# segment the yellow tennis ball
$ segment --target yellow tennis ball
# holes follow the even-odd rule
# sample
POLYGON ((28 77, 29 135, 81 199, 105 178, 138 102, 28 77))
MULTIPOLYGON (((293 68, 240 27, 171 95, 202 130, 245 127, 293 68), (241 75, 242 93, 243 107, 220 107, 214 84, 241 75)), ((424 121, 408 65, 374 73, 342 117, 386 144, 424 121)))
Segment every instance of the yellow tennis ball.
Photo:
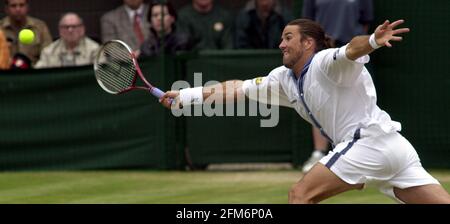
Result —
POLYGON ((22 44, 26 44, 27 45, 33 43, 34 39, 35 39, 35 35, 33 31, 29 29, 22 29, 19 34, 19 40, 22 44))

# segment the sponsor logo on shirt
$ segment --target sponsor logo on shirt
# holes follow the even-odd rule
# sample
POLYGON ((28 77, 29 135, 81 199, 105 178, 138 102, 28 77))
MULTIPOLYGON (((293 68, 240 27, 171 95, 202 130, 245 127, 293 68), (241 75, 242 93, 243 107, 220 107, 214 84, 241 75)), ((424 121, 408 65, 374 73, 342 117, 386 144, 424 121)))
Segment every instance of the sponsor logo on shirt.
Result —
POLYGON ((255 84, 258 85, 262 83, 263 79, 263 77, 259 77, 255 79, 255 84))

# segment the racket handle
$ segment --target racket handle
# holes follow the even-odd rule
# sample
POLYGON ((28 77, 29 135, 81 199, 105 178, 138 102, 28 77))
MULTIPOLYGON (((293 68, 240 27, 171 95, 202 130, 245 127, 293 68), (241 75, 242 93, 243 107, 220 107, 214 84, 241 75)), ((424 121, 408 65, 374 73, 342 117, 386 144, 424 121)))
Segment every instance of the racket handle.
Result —
POLYGON ((162 98, 162 97, 165 93, 159 89, 155 87, 153 87, 150 91, 152 95, 153 95, 159 99, 162 98))
MULTIPOLYGON (((150 93, 159 99, 161 99, 165 93, 159 89, 155 87, 153 87, 150 92, 152 92, 150 93)), ((172 99, 170 99, 170 104, 173 104, 174 102, 174 100, 172 99)))

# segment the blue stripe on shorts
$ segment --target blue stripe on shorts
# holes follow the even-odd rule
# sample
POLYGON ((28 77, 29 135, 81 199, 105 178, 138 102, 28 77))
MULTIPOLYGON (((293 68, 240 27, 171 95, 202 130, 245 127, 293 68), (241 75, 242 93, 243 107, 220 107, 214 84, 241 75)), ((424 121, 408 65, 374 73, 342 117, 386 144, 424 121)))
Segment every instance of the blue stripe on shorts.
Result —
POLYGON ((329 168, 338 160, 340 156, 345 154, 354 144, 360 137, 360 129, 357 129, 354 135, 354 137, 352 141, 340 152, 335 153, 331 159, 329 160, 325 166, 329 168))

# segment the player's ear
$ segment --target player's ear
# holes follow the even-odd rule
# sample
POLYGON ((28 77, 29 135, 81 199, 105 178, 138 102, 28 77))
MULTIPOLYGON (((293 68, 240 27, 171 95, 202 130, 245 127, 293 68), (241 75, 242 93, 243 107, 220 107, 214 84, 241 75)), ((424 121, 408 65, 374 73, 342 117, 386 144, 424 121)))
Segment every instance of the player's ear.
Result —
POLYGON ((309 37, 307 37, 303 39, 302 43, 305 49, 308 50, 314 47, 315 46, 315 42, 313 38, 309 37))

